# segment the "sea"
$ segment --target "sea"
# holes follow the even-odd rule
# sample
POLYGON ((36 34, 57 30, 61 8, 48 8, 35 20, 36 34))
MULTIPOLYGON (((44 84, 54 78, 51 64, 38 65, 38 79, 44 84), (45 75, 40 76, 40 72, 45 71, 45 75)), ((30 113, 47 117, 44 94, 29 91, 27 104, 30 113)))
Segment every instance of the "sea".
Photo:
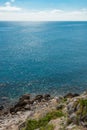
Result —
POLYGON ((2 21, 1 23, 0 21, 0 98, 5 99, 5 97, 7 97, 12 101, 18 98, 22 95, 28 93, 32 95, 43 94, 51 94, 52 96, 63 95, 70 92, 75 93, 82 93, 82 92, 87 90, 87 22, 53 22, 6 22, 2 21))

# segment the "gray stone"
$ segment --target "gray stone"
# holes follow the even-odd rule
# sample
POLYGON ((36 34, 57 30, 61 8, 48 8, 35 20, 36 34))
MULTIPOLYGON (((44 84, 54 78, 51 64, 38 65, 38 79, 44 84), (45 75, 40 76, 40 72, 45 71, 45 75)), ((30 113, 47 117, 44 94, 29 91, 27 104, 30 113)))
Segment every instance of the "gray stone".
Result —
POLYGON ((59 104, 56 108, 58 110, 62 109, 64 106, 63 104, 59 104))
POLYGON ((73 114, 69 116, 69 119, 75 124, 77 124, 77 116, 74 112, 73 114))
POLYGON ((31 110, 31 108, 29 104, 28 104, 23 108, 26 110, 31 110))

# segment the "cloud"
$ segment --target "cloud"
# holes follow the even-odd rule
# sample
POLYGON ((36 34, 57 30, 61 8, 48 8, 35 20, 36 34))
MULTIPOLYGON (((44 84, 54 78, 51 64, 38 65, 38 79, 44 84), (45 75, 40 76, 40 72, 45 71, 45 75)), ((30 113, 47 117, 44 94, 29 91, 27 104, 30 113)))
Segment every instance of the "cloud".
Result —
POLYGON ((70 11, 58 9, 44 10, 39 10, 33 11, 20 8, 21 7, 13 6, 13 5, 15 1, 16 0, 10 0, 7 2, 3 4, 5 5, 0 6, 0 20, 15 21, 87 21, 87 9, 85 8, 79 9, 81 10, 76 10, 70 11))
POLYGON ((0 11, 1 12, 0 15, 0 20, 17 21, 87 21, 87 9, 83 9, 70 11, 61 10, 57 9, 47 10, 37 11, 39 10, 35 11, 33 11, 27 10, 29 11, 20 10, 22 9, 17 7, 13 7, 8 3, 4 5, 6 6, 3 8, 0 7, 0 10, 3 10, 3 12, 0 11))
POLYGON ((59 14, 65 12, 63 10, 55 9, 50 12, 54 14, 59 14))
POLYGON ((6 2, 5 5, 6 6, 11 6, 11 3, 10 2, 6 2))
POLYGON ((0 6, 0 12, 11 12, 18 11, 16 12, 23 10, 21 8, 14 6, 10 5, 12 4, 10 3, 15 0, 11 0, 11 2, 6 2, 4 5, 5 6, 0 6))

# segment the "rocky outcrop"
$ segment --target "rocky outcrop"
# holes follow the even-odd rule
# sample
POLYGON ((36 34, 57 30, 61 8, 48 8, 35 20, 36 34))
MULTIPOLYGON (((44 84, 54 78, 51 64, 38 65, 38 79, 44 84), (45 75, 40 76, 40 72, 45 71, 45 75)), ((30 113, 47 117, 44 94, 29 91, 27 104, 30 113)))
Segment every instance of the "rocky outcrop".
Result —
POLYGON ((65 95, 64 98, 73 98, 79 96, 79 94, 75 93, 76 94, 71 93, 69 93, 65 95))
POLYGON ((36 96, 36 97, 31 99, 31 96, 30 98, 26 98, 26 96, 23 96, 19 99, 18 103, 17 103, 11 108, 10 109, 10 113, 6 114, 7 115, 3 114, 4 115, 0 116, 0 130, 18 130, 22 128, 20 127, 24 127, 26 123, 25 123, 28 118, 31 119, 38 119, 39 117, 43 117, 45 114, 54 109, 56 109, 57 103, 56 99, 51 98, 50 95, 46 94, 48 95, 43 95, 42 94, 43 98, 40 97, 41 100, 39 100, 39 97, 37 101, 36 99, 40 96, 36 96), (18 104, 22 104, 19 102, 23 101, 23 103, 25 99, 26 100, 28 101, 28 104, 24 105, 26 104, 19 105, 18 107, 18 104), (29 109, 30 106, 30 111, 29 109), (32 103, 33 101, 33 105, 32 103))
POLYGON ((68 103, 67 108, 68 118, 67 122, 68 124, 72 123, 77 125, 81 125, 85 127, 87 127, 87 94, 81 94, 83 95, 78 96, 80 97, 74 98, 70 101, 68 103))
MULTIPOLYGON (((2 129, 0 130, 18 130, 18 128, 25 127, 25 122, 28 118, 32 120, 33 119, 37 120, 42 117, 48 113, 53 110, 62 111, 64 115, 63 118, 61 118, 51 121, 51 124, 53 124, 55 129, 53 130, 87 130, 87 92, 86 92, 82 94, 81 95, 69 93, 63 97, 58 97, 50 98, 52 97, 48 94, 42 95, 38 95, 33 98, 32 98, 30 94, 26 94, 22 96, 19 100, 14 106, 10 108, 10 114, 8 111, 6 115, 5 112, 2 117, 1 116, 0 120, 1 125, 0 123, 2 129), (4 124, 6 125, 3 125, 4 124)), ((1 111, 3 111, 3 106, 0 107, 1 111)))
POLYGON ((51 99, 51 96, 49 94, 41 95, 34 96, 36 97, 32 99, 31 98, 30 94, 26 94, 25 96, 24 94, 14 106, 10 108, 10 113, 13 114, 19 111, 31 110, 31 106, 35 104, 39 104, 38 103, 43 101, 47 101, 51 99))

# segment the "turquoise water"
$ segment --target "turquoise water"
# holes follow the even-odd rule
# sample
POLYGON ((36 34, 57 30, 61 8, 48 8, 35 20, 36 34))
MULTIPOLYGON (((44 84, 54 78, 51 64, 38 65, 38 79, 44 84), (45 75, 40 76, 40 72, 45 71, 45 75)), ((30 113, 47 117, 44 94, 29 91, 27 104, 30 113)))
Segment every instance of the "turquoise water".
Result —
POLYGON ((11 98, 15 98, 25 93, 37 94, 40 93, 50 93, 53 95, 57 95, 64 94, 68 92, 81 92, 85 90, 87 90, 87 22, 0 22, 0 96, 6 96, 11 98))

